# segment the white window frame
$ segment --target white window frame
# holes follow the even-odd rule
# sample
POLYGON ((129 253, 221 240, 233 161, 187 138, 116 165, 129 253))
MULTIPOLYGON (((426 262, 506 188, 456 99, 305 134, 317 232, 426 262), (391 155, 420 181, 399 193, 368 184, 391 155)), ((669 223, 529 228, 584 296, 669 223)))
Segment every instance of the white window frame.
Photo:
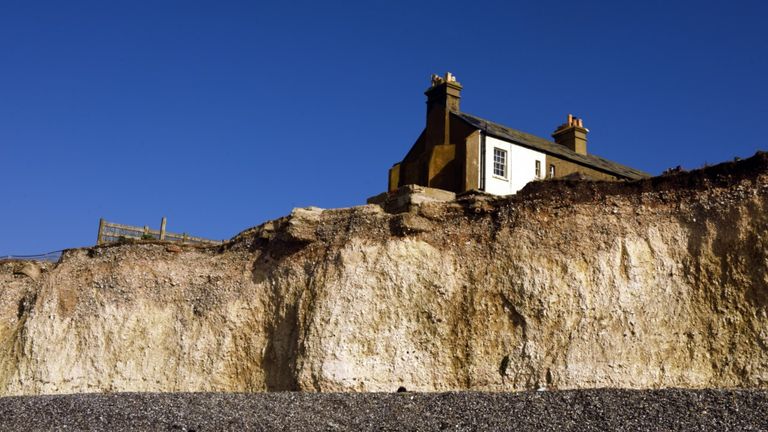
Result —
POLYGON ((541 171, 541 161, 539 160, 535 160, 535 177, 536 179, 540 179, 542 178, 541 171))
POLYGON ((496 177, 504 179, 508 179, 508 151, 494 146, 493 151, 493 167, 492 165, 493 175, 496 177), (502 174, 497 174, 497 168, 501 167, 502 174), (497 160, 497 153, 500 157, 500 160, 497 160))

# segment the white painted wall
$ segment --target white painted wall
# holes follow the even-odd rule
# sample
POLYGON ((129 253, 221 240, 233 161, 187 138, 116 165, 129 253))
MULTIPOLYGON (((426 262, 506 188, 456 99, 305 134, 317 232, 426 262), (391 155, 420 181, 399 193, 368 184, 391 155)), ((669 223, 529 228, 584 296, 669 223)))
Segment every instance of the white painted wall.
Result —
POLYGON ((501 195, 513 194, 520 190, 529 182, 535 180, 535 161, 539 159, 541 166, 541 175, 543 179, 547 174, 547 168, 545 164, 545 154, 492 137, 486 135, 485 154, 485 191, 492 194, 501 195), (507 178, 497 177, 493 173, 494 147, 507 151, 507 178))

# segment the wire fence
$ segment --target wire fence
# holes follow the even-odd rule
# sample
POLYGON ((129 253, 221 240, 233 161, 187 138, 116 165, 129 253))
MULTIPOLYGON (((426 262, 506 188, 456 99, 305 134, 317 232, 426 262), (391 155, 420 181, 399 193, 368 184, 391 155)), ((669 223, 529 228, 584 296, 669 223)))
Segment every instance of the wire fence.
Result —
MULTIPOLYGON (((196 245, 221 245, 224 241, 208 239, 189 235, 185 233, 178 234, 166 231, 166 218, 162 218, 160 231, 151 229, 147 226, 139 227, 108 222, 103 219, 100 220, 97 242, 97 245, 102 245, 110 243, 134 240, 159 240, 196 245)), ((59 250, 40 254, 28 255, 0 255, 0 261, 9 260, 57 262, 61 256, 63 250, 59 250)))
POLYGON ((41 254, 29 255, 0 255, 0 261, 7 260, 14 260, 37 261, 57 262, 61 256, 63 250, 55 251, 41 254))

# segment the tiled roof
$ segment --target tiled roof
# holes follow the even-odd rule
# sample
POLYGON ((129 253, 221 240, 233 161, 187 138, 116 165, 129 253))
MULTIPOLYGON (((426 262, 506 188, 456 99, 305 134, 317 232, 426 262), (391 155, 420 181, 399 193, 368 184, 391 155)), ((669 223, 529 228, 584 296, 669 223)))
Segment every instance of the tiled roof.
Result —
POLYGON ((648 173, 590 154, 584 155, 577 153, 564 146, 540 137, 514 129, 462 112, 452 112, 452 114, 491 136, 505 140, 567 160, 624 178, 633 180, 650 177, 648 173))

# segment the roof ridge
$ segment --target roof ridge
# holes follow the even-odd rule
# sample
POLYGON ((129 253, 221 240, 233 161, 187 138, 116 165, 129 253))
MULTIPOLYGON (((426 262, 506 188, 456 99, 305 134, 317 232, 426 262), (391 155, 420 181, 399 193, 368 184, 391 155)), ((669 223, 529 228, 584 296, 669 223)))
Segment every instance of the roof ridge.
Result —
POLYGON ((637 179, 651 176, 649 173, 624 165, 596 155, 589 154, 583 155, 575 152, 566 147, 542 137, 497 123, 468 113, 451 111, 456 116, 492 136, 514 142, 525 147, 531 147, 569 160, 581 164, 586 165, 598 170, 607 172, 631 179, 637 179))

